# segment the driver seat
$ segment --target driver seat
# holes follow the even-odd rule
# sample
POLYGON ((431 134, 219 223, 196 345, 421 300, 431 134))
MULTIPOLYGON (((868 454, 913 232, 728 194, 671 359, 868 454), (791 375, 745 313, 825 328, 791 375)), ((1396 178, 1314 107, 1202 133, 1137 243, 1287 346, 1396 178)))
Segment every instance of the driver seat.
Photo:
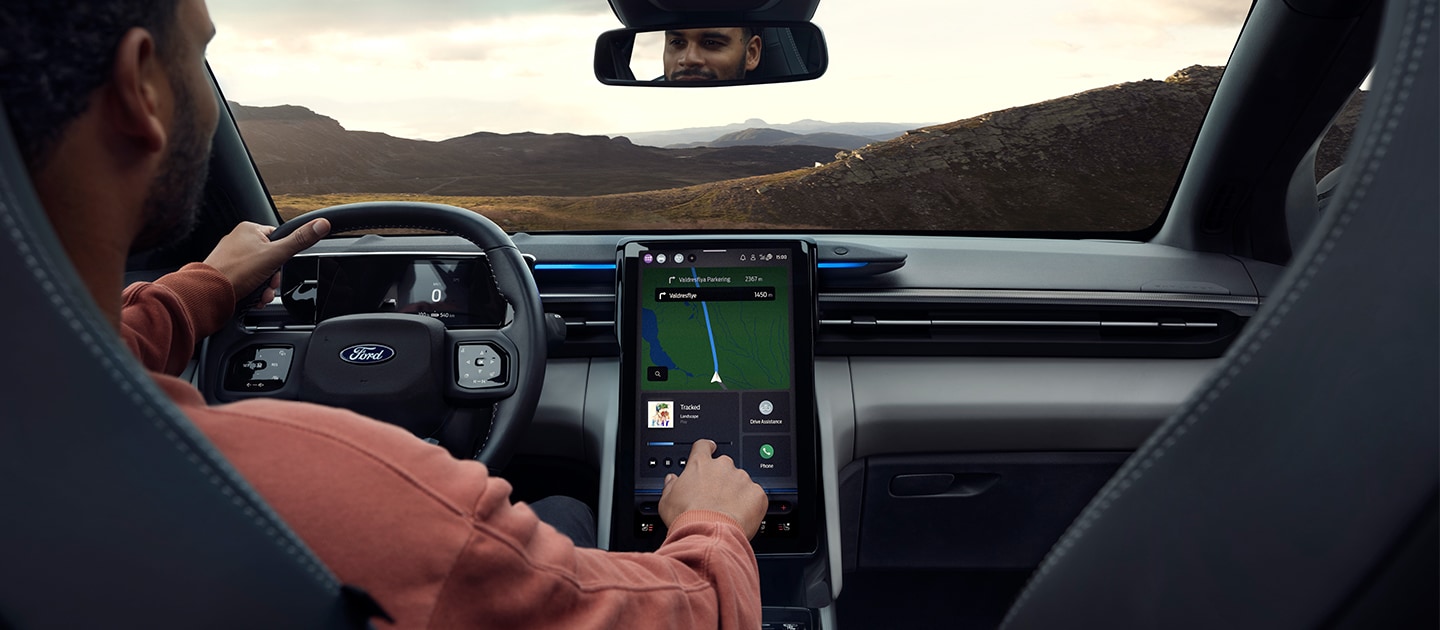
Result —
POLYGON ((0 403, 0 506, 0 628, 141 626, 227 628, 366 628, 375 604, 363 592, 342 585, 154 385, 94 305, 55 236, 33 190, 0 103, 0 281, 11 305, 0 329, 0 346, 7 361, 0 403))

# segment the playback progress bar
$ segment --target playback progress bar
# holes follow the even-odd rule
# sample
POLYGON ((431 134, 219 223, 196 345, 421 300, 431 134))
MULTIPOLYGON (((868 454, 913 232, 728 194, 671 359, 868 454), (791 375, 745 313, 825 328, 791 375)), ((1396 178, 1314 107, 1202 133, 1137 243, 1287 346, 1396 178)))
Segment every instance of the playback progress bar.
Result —
MULTIPOLYGON (((652 441, 647 442, 647 446, 654 447, 692 446, 694 441, 685 442, 663 441, 652 441)), ((734 442, 724 441, 716 441, 717 446, 728 445, 732 445, 734 442)))

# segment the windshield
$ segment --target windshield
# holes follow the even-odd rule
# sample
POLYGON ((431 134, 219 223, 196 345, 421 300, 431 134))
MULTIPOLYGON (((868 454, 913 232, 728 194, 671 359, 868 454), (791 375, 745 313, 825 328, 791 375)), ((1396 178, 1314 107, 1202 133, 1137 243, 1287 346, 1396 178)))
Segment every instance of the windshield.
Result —
POLYGON ((825 0, 813 18, 829 42, 830 70, 819 80, 785 84, 681 90, 609 87, 595 81, 592 64, 596 35, 621 26, 603 0, 459 3, 448 0, 356 0, 297 3, 286 0, 210 0, 218 31, 209 60, 282 218, 338 203, 395 198, 446 203, 480 211, 509 231, 613 231, 789 229, 875 232, 1133 234, 1148 230, 1162 216, 1250 4, 1242 0, 1028 0, 981 3, 936 0, 866 3, 825 0))

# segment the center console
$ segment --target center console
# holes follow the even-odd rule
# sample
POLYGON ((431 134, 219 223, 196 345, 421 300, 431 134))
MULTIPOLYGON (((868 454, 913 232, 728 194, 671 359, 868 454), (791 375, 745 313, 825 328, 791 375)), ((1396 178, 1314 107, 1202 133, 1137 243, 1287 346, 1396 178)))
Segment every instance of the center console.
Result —
POLYGON ((620 411, 613 452, 613 494, 608 502, 608 549, 643 552, 658 548, 667 534, 658 510, 665 475, 682 473, 695 440, 708 439, 717 443, 716 456, 727 455, 765 490, 769 502, 766 517, 752 544, 760 563, 766 619, 798 628, 811 626, 805 576, 825 575, 822 498, 817 479, 819 467, 813 352, 816 268, 813 243, 797 240, 654 239, 623 243, 618 254, 617 329, 621 347, 620 411))

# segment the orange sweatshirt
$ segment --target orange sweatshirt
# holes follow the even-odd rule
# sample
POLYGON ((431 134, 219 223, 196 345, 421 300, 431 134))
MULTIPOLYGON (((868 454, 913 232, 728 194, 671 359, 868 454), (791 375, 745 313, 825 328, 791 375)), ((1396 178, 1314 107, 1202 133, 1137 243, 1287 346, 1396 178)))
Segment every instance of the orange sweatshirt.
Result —
POLYGON ((711 511, 688 511, 671 523, 668 537, 656 553, 616 553, 574 547, 569 538, 540 521, 524 503, 510 503, 511 486, 477 462, 459 460, 399 428, 340 409, 290 401, 258 399, 211 407, 192 385, 173 376, 184 368, 197 342, 226 323, 236 299, 229 281, 211 267, 196 263, 152 283, 134 283, 123 292, 122 337, 166 393, 343 582, 366 589, 402 628, 758 628, 760 624, 758 569, 752 548, 733 518, 711 511))

